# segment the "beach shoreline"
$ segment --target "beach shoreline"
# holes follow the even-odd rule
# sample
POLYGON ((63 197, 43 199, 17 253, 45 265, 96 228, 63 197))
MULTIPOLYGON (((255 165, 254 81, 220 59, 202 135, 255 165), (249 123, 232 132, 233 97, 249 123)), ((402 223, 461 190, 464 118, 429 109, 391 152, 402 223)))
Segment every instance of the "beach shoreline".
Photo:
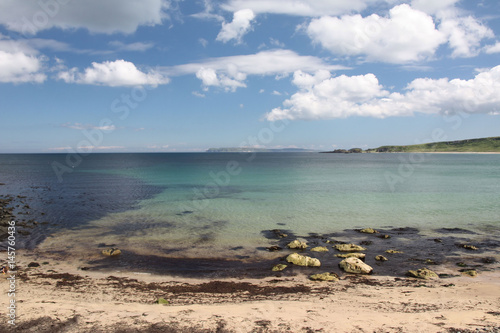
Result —
MULTIPOLYGON (((59 331, 74 332, 313 332, 459 332, 477 332, 500 332, 500 272, 498 268, 482 272, 475 278, 456 274, 456 268, 438 266, 433 270, 453 277, 428 280, 404 277, 346 274, 337 282, 311 282, 305 274, 288 277, 271 277, 259 279, 235 278, 206 279, 200 278, 183 278, 126 271, 102 272, 84 271, 61 262, 41 262, 47 258, 30 250, 18 252, 17 315, 16 332, 53 332, 59 331), (169 303, 164 305, 154 303, 161 297, 169 303)), ((0 328, 8 328, 5 310, 7 305, 3 299, 0 328)), ((0 292, 6 295, 8 285, 4 274, 0 292)))

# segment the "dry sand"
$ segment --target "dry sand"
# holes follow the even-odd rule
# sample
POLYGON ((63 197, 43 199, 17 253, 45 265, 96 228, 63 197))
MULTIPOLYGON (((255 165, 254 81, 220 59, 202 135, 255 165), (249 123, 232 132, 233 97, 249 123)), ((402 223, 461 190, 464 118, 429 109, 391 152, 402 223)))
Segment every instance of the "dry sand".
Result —
MULTIPOLYGON (((46 258, 39 257, 28 251, 19 251, 17 258, 18 265, 16 299, 16 328, 9 327, 7 320, 8 283, 3 274, 1 284, 0 332, 239 332, 500 332, 500 271, 497 267, 474 278, 463 276, 433 280, 423 280, 401 277, 344 275, 338 282, 310 282, 306 276, 278 277, 249 280, 241 279, 199 280, 132 273, 83 271, 63 263, 42 264, 46 258), (169 301, 167 305, 154 304, 160 296, 169 301), (40 267, 27 268, 31 261, 41 263, 40 267)), ((436 267, 440 273, 457 273, 452 268, 436 267)))

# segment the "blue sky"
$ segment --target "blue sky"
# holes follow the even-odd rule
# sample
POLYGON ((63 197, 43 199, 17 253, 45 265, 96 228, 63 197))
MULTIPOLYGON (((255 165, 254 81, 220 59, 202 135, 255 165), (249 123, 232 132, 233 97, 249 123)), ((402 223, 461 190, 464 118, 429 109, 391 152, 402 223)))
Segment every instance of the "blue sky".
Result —
POLYGON ((0 0, 0 153, 135 152, 203 151, 211 147, 253 146, 275 148, 294 147, 324 150, 356 147, 369 148, 389 144, 409 144, 500 135, 500 5, 499 1, 417 0, 409 1, 387 0, 226 0, 222 1, 152 0, 0 0))

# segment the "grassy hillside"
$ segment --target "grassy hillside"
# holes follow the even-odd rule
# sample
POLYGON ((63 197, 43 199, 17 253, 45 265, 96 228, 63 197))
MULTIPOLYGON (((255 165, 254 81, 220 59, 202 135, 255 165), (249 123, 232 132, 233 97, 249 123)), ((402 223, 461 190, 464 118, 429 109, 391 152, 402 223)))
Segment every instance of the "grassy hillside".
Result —
POLYGON ((453 141, 439 142, 423 144, 403 146, 383 146, 373 149, 368 149, 367 152, 441 152, 500 152, 500 137, 490 137, 488 138, 483 138, 453 141))

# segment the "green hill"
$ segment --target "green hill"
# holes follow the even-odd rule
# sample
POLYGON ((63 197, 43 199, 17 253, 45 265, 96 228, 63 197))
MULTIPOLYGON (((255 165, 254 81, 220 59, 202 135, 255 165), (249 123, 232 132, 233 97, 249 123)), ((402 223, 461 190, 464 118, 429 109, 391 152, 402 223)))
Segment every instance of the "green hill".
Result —
POLYGON ((402 146, 383 146, 373 149, 368 149, 367 152, 409 152, 407 153, 415 152, 500 152, 500 137, 491 137, 487 138, 483 138, 473 139, 454 141, 438 142, 422 144, 402 146))

